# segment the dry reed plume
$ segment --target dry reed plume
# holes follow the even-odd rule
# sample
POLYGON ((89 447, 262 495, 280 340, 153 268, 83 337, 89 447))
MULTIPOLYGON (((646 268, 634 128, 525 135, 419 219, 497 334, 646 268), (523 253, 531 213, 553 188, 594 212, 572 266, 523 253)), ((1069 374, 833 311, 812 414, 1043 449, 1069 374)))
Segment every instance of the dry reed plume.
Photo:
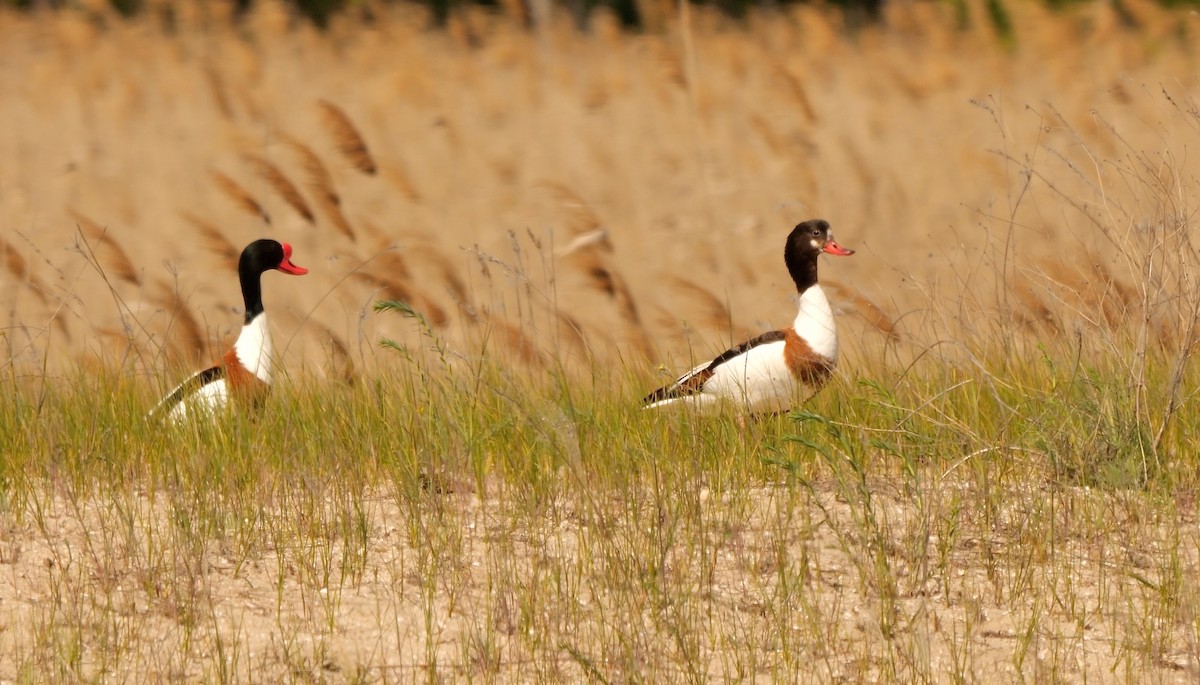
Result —
POLYGON ((582 197, 564 184, 544 180, 539 185, 547 190, 567 217, 566 225, 569 241, 559 255, 584 275, 591 286, 608 297, 627 326, 634 349, 647 358, 651 358, 653 346, 640 314, 635 296, 627 282, 617 270, 612 256, 613 246, 599 216, 582 197))
POLYGON ((186 303, 180 298, 178 290, 170 283, 163 279, 156 282, 159 294, 157 300, 168 315, 168 324, 165 333, 169 339, 180 341, 178 347, 183 350, 178 361, 188 364, 204 359, 208 350, 207 337, 203 327, 191 312, 186 303))
POLYGON ((320 100, 318 104, 324 126, 338 149, 353 167, 366 174, 373 175, 377 173, 377 166, 364 139, 347 114, 335 104, 326 100, 320 100))
POLYGON ((329 357, 326 363, 326 367, 328 375, 349 385, 354 385, 358 378, 358 373, 350 353, 349 348, 344 339, 327 326, 318 322, 309 322, 316 328, 318 339, 329 344, 329 357))
POLYGON ((422 196, 410 174, 405 168, 399 165, 388 165, 384 170, 383 174, 400 193, 408 200, 414 202, 421 202, 422 196))
POLYGON ((217 69, 213 65, 208 65, 203 69, 205 79, 209 92, 218 111, 225 120, 232 120, 234 117, 233 109, 223 80, 217 69))
POLYGON ((546 361, 542 352, 534 341, 520 328, 498 317, 485 315, 480 323, 481 325, 484 349, 487 350, 487 342, 497 340, 503 345, 499 353, 512 355, 517 360, 531 367, 545 369, 546 361))
MULTIPOLYGON (((421 242, 341 282, 315 268, 294 301, 327 327, 336 315, 309 288, 347 291, 326 302, 361 303, 376 293, 411 300, 450 337, 464 332, 502 297, 474 291, 449 255, 469 245, 495 254, 512 231, 554 236, 551 274, 538 281, 550 325, 520 329, 537 349, 605 358, 629 347, 647 353, 654 339, 683 345, 675 300, 697 312, 701 336, 749 333, 778 316, 779 264, 766 229, 812 215, 827 216, 865 250, 839 265, 830 291, 850 341, 869 346, 896 339, 899 327, 927 330, 920 317, 964 281, 972 251, 990 250, 1001 215, 1019 236, 1034 226, 1049 239, 1019 240, 1022 262, 1047 275, 1007 294, 1031 338, 1068 327, 1072 307, 1109 327, 1124 326, 1142 298, 1096 225, 1193 176, 1190 160, 1162 157, 1170 173, 1147 171, 1145 190, 1127 181, 1155 157, 1127 155, 1115 180, 1077 151, 1146 150, 1188 134, 1189 94, 1141 86, 1185 74, 1188 63, 1167 18, 1151 13, 1143 31, 1162 48, 1153 54, 1121 32, 1108 10, 1090 8, 1061 19, 1025 7, 1013 11, 1030 40, 1011 55, 987 34, 961 30, 947 14, 916 8, 888 8, 887 23, 850 33, 833 15, 810 8, 788 9, 788 22, 753 19, 734 29, 702 7, 663 17, 665 33, 631 38, 608 16, 582 35, 555 23, 532 33, 502 17, 458 18, 460 38, 477 47, 458 53, 453 38, 416 27, 401 12, 380 11, 370 32, 358 35, 355 20, 342 17, 327 35, 302 31, 265 5, 246 18, 251 42, 215 18, 188 19, 230 45, 196 59, 144 18, 101 26, 65 20, 46 32, 45 59, 34 61, 35 36, 15 28, 0 55, 31 78, 26 106, 0 96, 0 111, 22 137, 0 132, 0 158, 21 165, 30 192, 0 197, 0 220, 17 227, 40 221, 36 248, 60 245, 72 227, 37 215, 56 205, 120 223, 120 243, 79 222, 106 266, 125 283, 157 283, 162 265, 186 252, 175 244, 198 236, 206 251, 232 264, 243 241, 282 210, 322 229, 289 238, 315 260, 365 259, 367 247, 420 235, 421 242), (1052 186, 1068 210, 1051 225, 1013 192, 1031 160, 1039 194, 1052 186), (1059 271, 1042 257, 1058 254, 1070 236, 1110 275, 1059 271), (124 58, 119 45, 133 45, 162 68, 143 72, 101 69, 124 58), (1076 76, 1081 63, 1122 76, 1099 90, 1085 88, 1076 76), (311 85, 311 117, 294 116, 296 82, 311 85), (224 201, 215 206, 193 180, 207 171, 224 201), (183 115, 168 105, 185 97, 200 104, 183 115), (877 64, 906 64, 904 83, 877 64), (70 118, 81 93, 89 107, 87 118, 70 118), (935 148, 944 165, 915 164, 935 148), (1140 121, 1166 121, 1150 136, 1140 121), (1086 52, 1102 36, 1112 50, 1086 52), (403 74, 378 66, 405 63, 403 74), (88 65, 73 58, 88 49, 88 65)), ((8 247, 5 258, 13 281, 39 284, 20 306, 21 317, 46 317, 65 281, 8 247)), ((86 317, 65 317, 76 334, 127 314, 86 317)), ((210 307, 219 289, 205 286, 188 296, 198 312, 210 307)), ((1185 334, 1164 312, 1154 318, 1160 338, 1185 334)), ((35 21, 21 16, 5 20, 32 30, 35 21)))
POLYGON ((315 217, 311 209, 299 190, 276 165, 265 158, 254 154, 247 154, 243 158, 255 171, 262 178, 276 191, 282 199, 310 224, 315 222, 315 217))
POLYGON ((0 237, 0 252, 4 253, 6 267, 9 273, 16 282, 28 285, 31 292, 44 304, 48 302, 49 294, 48 288, 36 273, 32 271, 25 257, 10 243, 0 237))
POLYGON ((210 222, 186 211, 181 211, 180 215, 198 231, 206 248, 219 257, 229 269, 236 268, 241 249, 226 237, 219 228, 210 222))
POLYGON ((356 240, 355 231, 343 213, 341 197, 337 191, 333 178, 325 164, 311 147, 294 137, 285 135, 283 140, 297 155, 308 178, 308 186, 315 197, 318 206, 340 234, 352 241, 356 240))
POLYGON ((698 323, 706 330, 727 331, 731 337, 737 340, 749 339, 753 334, 749 329, 737 324, 727 303, 702 286, 687 279, 677 276, 670 276, 665 279, 670 283, 672 288, 687 298, 699 304, 702 315, 698 323))
POLYGON ((828 290, 840 306, 847 306, 874 329, 882 334, 892 341, 897 341, 900 337, 893 320, 877 305, 860 292, 837 282, 826 279, 823 283, 823 287, 828 290))
POLYGON ((210 169, 210 174, 216 183, 219 190, 237 207, 252 216, 259 218, 266 224, 271 224, 271 218, 265 209, 248 190, 228 175, 214 169, 210 169))
POLYGON ((72 209, 68 211, 74 219, 79 229, 87 240, 94 242, 99 248, 100 254, 118 278, 136 286, 141 286, 141 275, 128 254, 107 228, 102 228, 100 225, 78 211, 72 209))

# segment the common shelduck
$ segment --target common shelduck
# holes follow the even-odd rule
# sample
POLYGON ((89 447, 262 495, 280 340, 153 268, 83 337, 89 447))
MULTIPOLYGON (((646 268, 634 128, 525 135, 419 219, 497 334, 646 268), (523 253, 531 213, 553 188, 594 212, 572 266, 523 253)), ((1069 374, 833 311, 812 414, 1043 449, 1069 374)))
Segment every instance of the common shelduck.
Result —
POLYGON ((305 275, 308 270, 291 262, 292 246, 269 239, 261 239, 248 244, 239 257, 238 272, 245 308, 244 325, 234 345, 214 365, 195 374, 168 393, 150 413, 151 417, 167 416, 176 422, 199 412, 211 413, 226 406, 232 396, 237 403, 254 406, 264 397, 271 381, 271 361, 273 350, 262 299, 261 277, 264 272, 274 269, 292 275, 305 275))
POLYGON ((822 252, 843 256, 855 254, 834 241, 828 221, 810 220, 794 226, 785 243, 784 261, 799 293, 799 310, 791 326, 762 334, 731 349, 689 371, 672 384, 654 391, 643 400, 644 408, 652 408, 678 403, 690 403, 699 408, 710 408, 724 403, 751 413, 775 413, 785 411, 815 394, 830 378, 837 362, 838 348, 834 318, 827 297, 818 282, 818 257, 822 252))

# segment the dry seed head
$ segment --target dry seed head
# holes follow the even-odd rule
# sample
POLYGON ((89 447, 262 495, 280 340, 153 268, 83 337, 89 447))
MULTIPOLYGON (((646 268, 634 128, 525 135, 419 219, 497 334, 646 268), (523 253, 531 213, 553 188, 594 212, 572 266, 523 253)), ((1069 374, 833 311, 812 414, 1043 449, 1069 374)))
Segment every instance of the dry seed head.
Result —
POLYGON ((345 341, 328 327, 315 321, 310 324, 318 329, 318 338, 329 341, 329 359, 327 364, 330 368, 331 376, 338 378, 348 385, 354 385, 357 380, 357 372, 345 341))
POLYGON ((384 168, 383 174, 392 185, 408 200, 414 202, 419 202, 422 197, 410 175, 404 167, 399 165, 390 165, 384 168))
POLYGON ((352 226, 342 211, 339 205, 327 201, 326 198, 319 198, 318 203, 322 210, 329 218, 335 229, 340 233, 352 241, 356 241, 356 235, 352 226))
POLYGON ((240 209, 253 216, 260 218, 267 224, 272 224, 267 212, 251 193, 229 176, 214 169, 210 169, 210 173, 220 190, 240 209))
POLYGON ((805 122, 810 124, 818 122, 819 118, 813 106, 802 80, 782 63, 776 63, 776 71, 785 86, 783 92, 787 93, 798 106, 798 110, 803 116, 805 122))
POLYGON ((318 155, 307 145, 294 137, 284 134, 283 138, 285 142, 300 158, 302 167, 308 176, 310 187, 317 195, 325 201, 335 206, 340 206, 341 200, 335 188, 332 176, 318 155))
POLYGON ((222 259, 231 268, 235 268, 240 254, 240 249, 224 236, 220 230, 213 224, 189 212, 180 210, 180 214, 200 232, 203 242, 208 249, 222 259))
POLYGON ((244 159, 255 171, 262 178, 280 195, 282 199, 306 220, 311 224, 315 222, 314 214, 306 201, 298 189, 275 164, 260 156, 251 154, 245 154, 244 159))
POLYGON ((404 282, 410 281, 411 275, 407 262, 399 250, 395 248, 387 248, 371 260, 371 270, 376 273, 384 273, 389 277, 404 282))
POLYGON ((23 256, 9 243, 0 237, 0 251, 4 252, 5 256, 6 265, 9 272, 17 281, 21 282, 25 281, 29 271, 27 262, 23 256))
POLYGON ((137 286, 141 286, 141 279, 137 269, 128 255, 108 230, 74 209, 70 209, 69 212, 86 238, 94 243, 99 249, 97 254, 103 254, 106 260, 118 278, 137 286))
POLYGON ((593 359, 592 351, 581 325, 576 319, 560 309, 555 307, 554 311, 558 324, 558 340, 565 340, 588 361, 593 359))
POLYGON ((601 229, 602 223, 593 209, 576 193, 564 184, 554 181, 540 181, 536 185, 546 189, 567 215, 568 219, 567 225, 569 233, 573 237, 601 229))
POLYGON ((45 284, 30 268, 26 259, 14 246, 0 238, 0 252, 4 253, 7 270, 18 283, 28 283, 30 289, 39 300, 44 304, 48 302, 49 292, 45 284))
POLYGON ((874 328, 882 333, 892 340, 898 340, 900 336, 891 317, 886 314, 882 309, 860 292, 836 282, 824 280, 822 285, 833 293, 836 299, 843 303, 848 303, 858 315, 874 328))
MULTIPOLYGON (((704 287, 681 277, 672 276, 667 279, 672 288, 700 305, 703 312, 702 321, 704 326, 717 330, 722 330, 733 327, 732 313, 726 303, 704 287)), ((732 331, 737 338, 748 338, 747 331, 743 329, 732 331)))
POLYGON ((379 275, 372 270, 359 270, 351 273, 349 278, 363 283, 368 286, 379 291, 385 299, 398 300, 409 303, 413 303, 413 293, 408 285, 398 280, 379 275))
POLYGON ((1024 309, 1014 309, 1014 317, 1019 323, 1027 328, 1041 328, 1050 333, 1056 335, 1061 334, 1062 329, 1053 312, 1041 297, 1027 284, 1023 282, 1016 286, 1016 295, 1024 309))
POLYGON ((343 110, 333 103, 326 100, 318 100, 318 106, 321 111, 322 122, 337 148, 350 163, 358 170, 373 176, 377 171, 377 166, 362 136, 349 117, 343 110))
POLYGON ((204 75, 209 92, 216 106, 218 111, 225 120, 232 120, 234 115, 223 80, 219 72, 211 63, 204 67, 204 75))
POLYGON ((317 206, 328 218, 338 232, 352 241, 356 240, 355 231, 341 210, 341 199, 335 187, 331 173, 316 153, 308 145, 289 135, 283 134, 283 140, 297 155, 308 178, 308 187, 315 197, 317 206))
POLYGON ((516 359, 527 365, 535 367, 545 367, 544 354, 530 338, 524 334, 521 329, 493 316, 487 316, 483 322, 488 331, 488 338, 498 338, 506 350, 513 354, 516 359))
POLYGON ((207 348, 207 342, 203 327, 191 313, 188 306, 180 297, 176 289, 168 282, 159 279, 156 286, 161 294, 158 299, 160 303, 169 314, 170 318, 169 326, 178 328, 180 334, 175 338, 183 341, 182 348, 188 351, 187 361, 191 362, 202 357, 207 348))
POLYGON ((458 303, 464 303, 469 301, 467 289, 464 281, 458 275, 453 263, 432 245, 416 245, 409 248, 408 252, 416 262, 428 264, 435 267, 442 282, 458 303))

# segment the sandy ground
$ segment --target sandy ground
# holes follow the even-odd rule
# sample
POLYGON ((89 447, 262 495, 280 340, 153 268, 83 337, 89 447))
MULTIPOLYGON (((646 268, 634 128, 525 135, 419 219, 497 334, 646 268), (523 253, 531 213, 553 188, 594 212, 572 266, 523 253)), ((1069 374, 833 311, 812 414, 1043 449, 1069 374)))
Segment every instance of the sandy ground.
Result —
MULTIPOLYGON (((463 494, 428 495, 420 516, 387 495, 365 500, 365 543, 317 536, 237 554, 234 526, 228 538, 167 547, 187 536, 171 518, 169 496, 136 494, 72 504, 62 495, 44 503, 23 522, 7 525, 0 569, 0 678, 9 683, 35 668, 72 680, 94 677, 119 681, 301 680, 386 682, 486 680, 575 682, 588 679, 846 682, 949 680, 957 672, 970 682, 1194 682, 1200 675, 1200 657, 1189 624, 1154 625, 1155 586, 1166 578, 1156 560, 1173 553, 1187 585, 1180 596, 1194 604, 1198 533, 1195 522, 1138 522, 1136 512, 1105 503, 1106 514, 1124 518, 1103 534, 1067 523, 1043 540, 1049 553, 1027 554, 1021 522, 1052 500, 1083 512, 1101 500, 1086 491, 1013 493, 991 524, 970 516, 950 541, 934 535, 914 554, 912 536, 929 529, 912 500, 879 484, 873 496, 887 576, 876 574, 860 522, 864 504, 828 491, 790 493, 786 487, 768 487, 748 494, 744 511, 700 489, 695 493, 704 518, 737 520, 735 527, 662 549, 661 568, 626 556, 663 530, 619 508, 600 516, 570 505, 525 521, 506 510, 504 499, 463 494), (1167 647, 1148 654, 1144 643, 1167 647)), ((917 498, 926 504, 965 492, 949 481, 917 498)))

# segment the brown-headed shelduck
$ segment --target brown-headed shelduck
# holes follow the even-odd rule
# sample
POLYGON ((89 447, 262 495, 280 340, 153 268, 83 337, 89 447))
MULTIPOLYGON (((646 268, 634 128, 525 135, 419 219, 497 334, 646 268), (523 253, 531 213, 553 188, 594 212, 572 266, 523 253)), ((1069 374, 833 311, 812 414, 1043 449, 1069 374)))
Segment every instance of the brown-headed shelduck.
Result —
POLYGON ((822 253, 845 256, 855 252, 839 245, 833 238, 829 222, 822 220, 809 220, 794 226, 785 243, 784 261, 799 293, 799 310, 791 326, 762 334, 731 349, 689 371, 672 384, 654 391, 643 400, 644 409, 680 403, 706 408, 727 404, 750 413, 776 413, 784 411, 814 395, 831 377, 837 361, 838 347, 835 323, 828 299, 818 282, 818 257, 822 253))
POLYGON ((261 276, 266 271, 275 270, 294 275, 305 275, 308 270, 291 262, 292 249, 290 245, 269 239, 261 239, 248 244, 239 257, 238 274, 245 307, 244 325, 234 345, 214 365, 195 374, 168 393, 150 413, 151 417, 167 416, 177 422, 197 413, 212 413, 226 406, 231 398, 237 403, 250 407, 257 405, 265 396, 271 381, 271 361, 273 350, 262 299, 261 276))

